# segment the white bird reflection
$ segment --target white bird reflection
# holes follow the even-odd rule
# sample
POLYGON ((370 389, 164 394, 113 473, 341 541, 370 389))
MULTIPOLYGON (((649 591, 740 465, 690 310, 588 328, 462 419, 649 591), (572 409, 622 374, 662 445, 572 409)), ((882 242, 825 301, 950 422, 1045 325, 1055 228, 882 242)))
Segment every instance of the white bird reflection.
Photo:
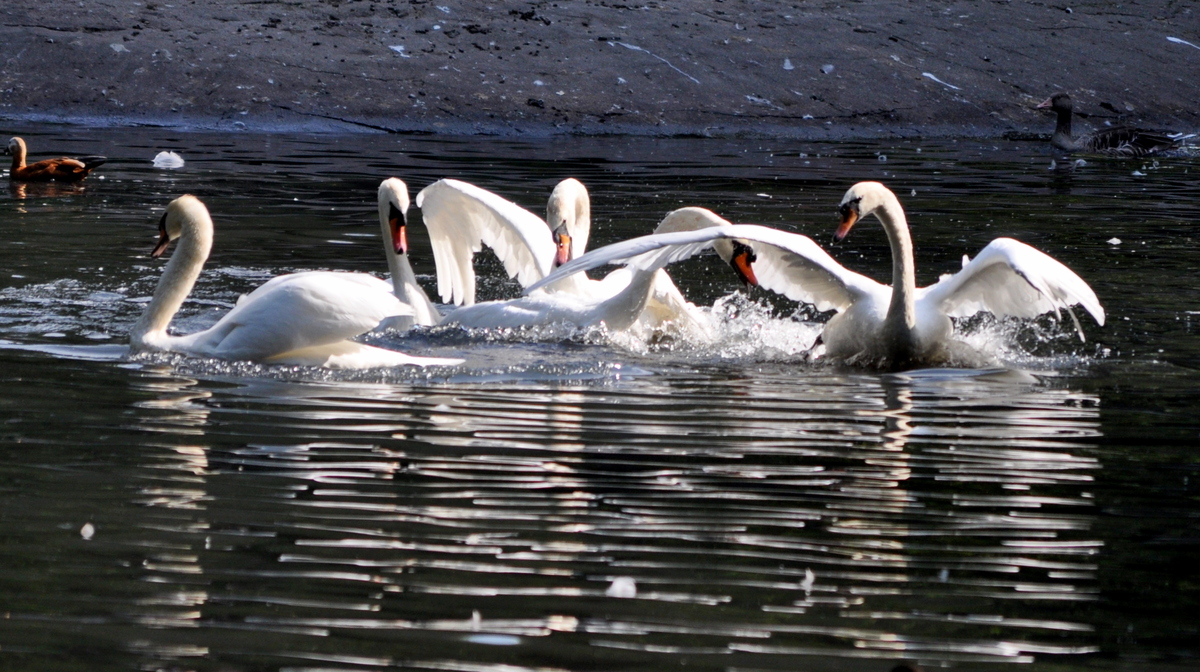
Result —
POLYGON ((477 384, 398 385, 257 380, 226 387, 148 372, 145 384, 156 400, 140 404, 148 430, 176 433, 171 483, 141 490, 153 507, 192 506, 205 516, 169 530, 190 540, 179 548, 157 552, 146 566, 173 590, 162 593, 152 618, 203 623, 210 604, 287 605, 295 616, 258 615, 244 627, 318 637, 342 631, 455 632, 474 644, 519 646, 561 630, 596 636, 591 645, 654 653, 700 649, 752 656, 798 655, 808 651, 882 658, 927 650, 938 660, 1006 662, 1029 659, 1040 644, 1009 645, 1017 632, 1086 632, 1086 626, 1063 619, 1004 619, 994 604, 1013 599, 1056 604, 1095 599, 1091 502, 1084 492, 1099 463, 1075 451, 1100 435, 1096 397, 1011 373, 926 371, 889 376, 810 371, 799 385, 786 367, 764 367, 752 374, 651 376, 615 385, 477 384), (235 578, 208 570, 197 558, 242 551, 225 541, 195 546, 197 537, 221 539, 203 522, 266 506, 271 513, 238 543, 283 550, 235 578), (248 431, 215 455, 198 437, 246 417, 269 419, 270 437, 248 431), (946 617, 949 604, 971 637, 901 636, 914 621, 946 617), (182 596, 179 580, 192 571, 225 587, 212 596, 203 589, 182 596), (688 604, 692 610, 664 622, 649 605, 688 604), (216 500, 206 495, 215 473, 238 484, 216 500), (737 627, 709 608, 722 606, 739 612, 737 627), (919 615, 896 604, 909 598, 925 606, 919 615), (597 600, 607 600, 606 618, 595 618, 597 600))
MULTIPOLYGON (((205 511, 212 498, 206 486, 210 472, 207 446, 193 443, 204 435, 210 412, 202 402, 213 396, 197 379, 181 376, 166 367, 144 366, 132 375, 133 389, 153 395, 134 403, 142 430, 162 435, 164 440, 154 444, 161 449, 146 455, 147 475, 136 490, 134 502, 149 512, 139 517, 139 526, 152 531, 157 541, 144 544, 141 566, 146 584, 163 587, 159 593, 136 600, 136 621, 151 628, 197 628, 210 595, 197 585, 195 580, 205 574, 200 555, 207 545, 208 523, 191 515, 205 511)), ((202 647, 142 643, 143 654, 155 657, 180 658, 205 656, 208 650, 202 647)))

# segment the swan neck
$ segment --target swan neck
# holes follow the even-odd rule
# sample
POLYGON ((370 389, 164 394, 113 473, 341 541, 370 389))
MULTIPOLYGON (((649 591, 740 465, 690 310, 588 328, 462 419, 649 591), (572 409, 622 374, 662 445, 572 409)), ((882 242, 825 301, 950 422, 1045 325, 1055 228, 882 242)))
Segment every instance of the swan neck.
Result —
POLYGON ((628 284, 611 298, 603 303, 597 312, 603 316, 603 321, 610 330, 621 331, 629 328, 637 321, 644 311, 656 285, 658 276, 666 272, 659 269, 651 270, 639 269, 633 271, 628 284))
POLYGON ((878 211, 878 216, 888 237, 893 261, 892 296, 887 315, 886 321, 895 328, 907 331, 915 330, 916 322, 915 299, 915 266, 911 236, 904 213, 898 202, 893 198, 878 211))
POLYGON ((136 348, 155 338, 165 338, 167 327, 190 293, 210 252, 212 240, 212 228, 209 222, 191 222, 179 239, 177 247, 167 264, 147 307, 131 332, 131 344, 136 348))
POLYGON ((586 252, 588 241, 590 234, 590 200, 585 196, 578 200, 576 207, 576 217, 575 228, 576 230, 572 239, 572 259, 577 258, 586 252))

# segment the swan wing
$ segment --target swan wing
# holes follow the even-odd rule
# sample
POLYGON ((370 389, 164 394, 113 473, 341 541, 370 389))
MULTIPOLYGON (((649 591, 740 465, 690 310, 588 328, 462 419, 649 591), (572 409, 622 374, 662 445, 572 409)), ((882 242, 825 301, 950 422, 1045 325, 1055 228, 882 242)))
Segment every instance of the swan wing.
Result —
POLYGON ((395 297, 390 284, 367 274, 315 271, 276 277, 240 299, 235 307, 208 330, 186 337, 185 348, 198 354, 236 360, 268 360, 288 352, 337 343, 370 331, 386 317, 412 314, 412 308, 395 297))
POLYGON ((457 305, 473 305, 475 297, 475 277, 472 257, 486 245, 491 247, 504 266, 510 277, 515 277, 522 286, 527 286, 549 274, 555 254, 555 246, 547 226, 541 218, 515 204, 479 187, 453 179, 442 179, 421 190, 416 196, 416 204, 420 209, 431 240, 437 271, 439 293, 443 301, 457 305))
POLYGON ((1009 238, 998 238, 990 243, 956 274, 943 276, 939 282, 919 291, 917 298, 918 304, 937 306, 949 317, 963 317, 986 311, 1002 316, 1030 318, 1046 313, 1081 305, 1103 326, 1106 316, 1095 294, 1085 281, 1060 262, 1033 247, 1009 238))
POLYGON ((814 304, 819 310, 843 310, 859 298, 888 289, 873 280, 844 268, 807 236, 756 225, 739 224, 711 227, 697 230, 648 235, 596 249, 560 267, 541 281, 528 288, 527 292, 558 280, 563 276, 609 264, 623 263, 637 270, 651 271, 690 257, 707 248, 720 239, 736 239, 750 245, 756 256, 752 266, 760 286, 797 301, 814 304))

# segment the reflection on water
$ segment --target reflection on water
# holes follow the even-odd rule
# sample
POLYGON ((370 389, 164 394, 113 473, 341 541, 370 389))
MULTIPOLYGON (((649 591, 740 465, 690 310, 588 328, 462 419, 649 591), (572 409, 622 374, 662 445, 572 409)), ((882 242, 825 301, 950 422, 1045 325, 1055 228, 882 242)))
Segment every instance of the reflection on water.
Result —
MULTIPOLYGON (((1090 164, 1066 173, 1046 171, 1048 157, 1024 145, 903 144, 882 149, 866 145, 751 147, 744 143, 601 140, 541 143, 201 136, 149 132, 97 137, 80 151, 110 155, 105 176, 80 193, 32 193, 0 203, 8 245, 0 249, 0 540, 6 570, 0 578, 0 667, 19 669, 538 669, 887 670, 900 660, 961 669, 1033 663, 1074 669, 1196 660, 1186 588, 1195 575, 1178 521, 1196 518, 1190 447, 1197 431, 1189 366, 1199 362, 1188 315, 1190 254, 1171 241, 1197 214, 1186 161, 1152 167, 1157 191, 1119 181, 1129 169, 1090 164), (445 176, 464 177, 536 209, 565 170, 593 187, 596 245, 648 231, 666 209, 700 202, 729 217, 825 236, 834 223, 833 207, 849 183, 869 177, 895 183, 909 208, 925 283, 999 234, 1021 238, 1065 260, 1094 286, 1114 320, 1083 344, 1051 317, 1027 326, 977 319, 963 327, 1020 369, 872 374, 814 366, 803 357, 820 328, 815 316, 776 296, 744 296, 704 258, 671 271, 691 301, 712 306, 718 337, 710 344, 620 342, 601 332, 471 333, 449 330, 373 334, 372 342, 469 360, 457 369, 338 372, 192 360, 171 355, 125 358, 125 338, 162 268, 145 260, 160 207, 183 190, 205 197, 218 221, 214 256, 177 323, 185 332, 205 327, 246 291, 276 273, 317 267, 383 273, 373 198, 378 179, 399 167, 414 187, 445 176), (145 158, 165 146, 190 148, 182 171, 156 171, 145 158), (1137 589, 1157 585, 1150 607, 1137 589)), ((886 278, 891 259, 881 233, 835 251, 846 264, 886 278)), ((513 295, 496 266, 480 274, 480 297, 513 295)), ((417 271, 432 284, 431 256, 413 234, 417 271)))
POLYGON ((138 471, 160 473, 134 495, 136 505, 197 512, 184 523, 152 526, 183 541, 148 553, 141 580, 164 585, 165 591, 139 602, 137 621, 164 628, 199 627, 189 646, 209 651, 227 628, 261 632, 259 655, 284 659, 306 649, 316 662, 337 659, 343 637, 359 642, 369 664, 468 667, 471 660, 501 660, 510 655, 481 651, 448 658, 439 642, 528 648, 518 659, 532 661, 558 650, 593 656, 624 665, 660 665, 684 655, 691 665, 769 668, 794 665, 793 656, 1028 663, 1035 655, 1094 652, 1091 624, 1069 619, 1063 605, 1096 600, 1094 506, 1089 491, 1098 462, 1075 452, 1098 436, 1097 398, 1008 375, 815 376, 802 387, 781 371, 758 376, 644 378, 612 388, 438 386, 431 389, 257 382, 198 393, 195 380, 151 376, 135 383, 152 397, 140 403, 151 431, 172 434, 138 471), (620 576, 633 580, 637 596, 624 600, 605 593, 620 576), (263 424, 261 439, 244 424, 250 417, 263 424))

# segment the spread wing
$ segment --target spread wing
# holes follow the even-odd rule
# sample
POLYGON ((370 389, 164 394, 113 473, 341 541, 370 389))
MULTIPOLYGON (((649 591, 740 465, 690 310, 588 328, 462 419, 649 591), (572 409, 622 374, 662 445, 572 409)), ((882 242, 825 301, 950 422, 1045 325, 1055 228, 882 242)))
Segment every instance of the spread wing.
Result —
POLYGON ((421 190, 416 197, 416 204, 420 209, 431 240, 437 271, 439 293, 443 301, 459 305, 472 305, 475 299, 475 276, 472 257, 486 245, 492 248, 510 276, 515 277, 522 286, 527 286, 549 274, 555 252, 555 246, 548 227, 542 219, 517 205, 479 187, 457 180, 443 179, 421 190))
POLYGON ((690 257, 707 248, 719 239, 736 239, 750 246, 756 256, 751 265, 760 286, 784 295, 794 300, 815 305, 820 310, 843 310, 860 297, 889 289, 864 276, 845 269, 808 237, 757 225, 740 224, 710 227, 698 230, 648 235, 596 249, 565 264, 541 281, 528 288, 526 293, 570 274, 609 264, 623 263, 635 269, 650 271, 690 257))
POLYGON ((935 284, 918 291, 917 302, 930 302, 952 317, 965 317, 984 310, 998 315, 1031 318, 1046 313, 1081 305, 1103 326, 1105 313, 1092 289, 1076 274, 1060 262, 1033 247, 1009 238, 998 238, 990 243, 956 274, 944 276, 935 284))

